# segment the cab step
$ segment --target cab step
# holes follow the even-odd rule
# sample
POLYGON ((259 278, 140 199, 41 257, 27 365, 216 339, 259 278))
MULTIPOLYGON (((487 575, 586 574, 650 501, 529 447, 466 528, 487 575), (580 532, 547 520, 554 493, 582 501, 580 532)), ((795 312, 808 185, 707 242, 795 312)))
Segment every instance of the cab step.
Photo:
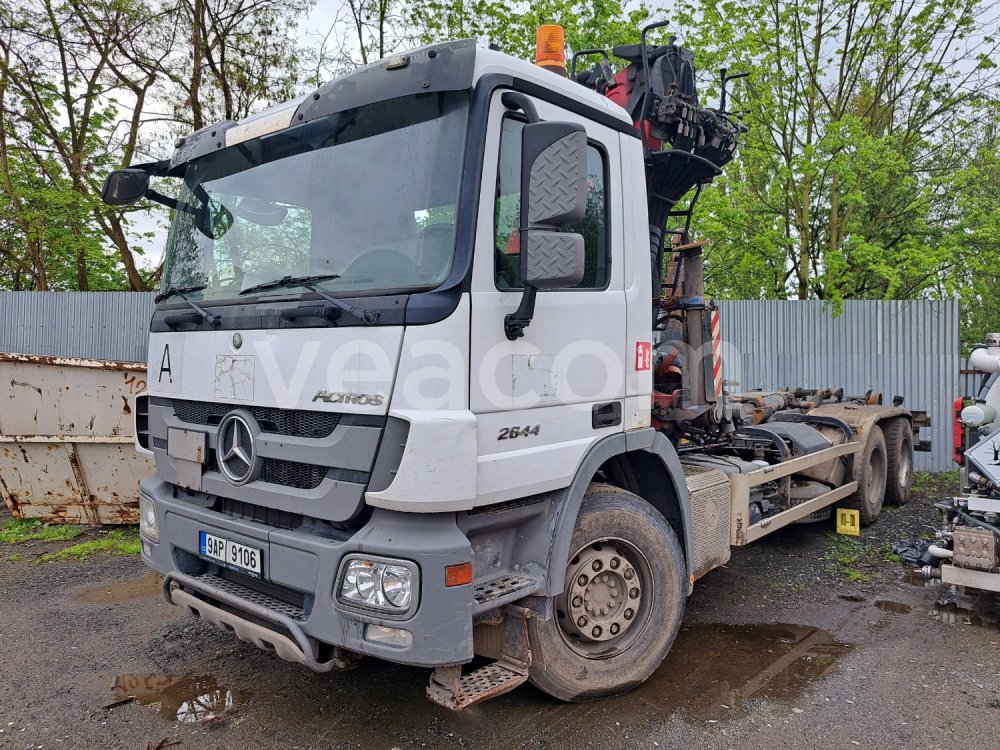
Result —
POLYGON ((440 667, 433 672, 427 692, 427 696, 431 701, 451 710, 458 711, 472 705, 509 692, 528 680, 527 669, 520 670, 512 665, 504 665, 500 660, 475 670, 465 675, 461 675, 461 666, 440 667))
POLYGON ((500 659, 462 676, 462 665, 449 665, 436 668, 431 676, 426 696, 433 702, 453 711, 457 711, 511 691, 528 680, 531 661, 527 624, 531 611, 525 608, 508 607, 504 618, 504 640, 500 659))
POLYGON ((476 614, 504 606, 533 593, 541 588, 543 582, 541 579, 525 576, 505 573, 476 583, 473 594, 474 600, 473 612, 476 614))

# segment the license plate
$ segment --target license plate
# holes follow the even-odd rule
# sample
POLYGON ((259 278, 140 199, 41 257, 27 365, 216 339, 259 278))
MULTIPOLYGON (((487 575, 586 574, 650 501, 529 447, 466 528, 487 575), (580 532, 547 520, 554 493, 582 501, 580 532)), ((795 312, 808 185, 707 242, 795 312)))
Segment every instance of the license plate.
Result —
POLYGON ((204 557, 222 563, 227 567, 257 577, 261 577, 262 571, 262 554, 259 548, 242 544, 210 534, 204 531, 200 531, 200 554, 204 557))

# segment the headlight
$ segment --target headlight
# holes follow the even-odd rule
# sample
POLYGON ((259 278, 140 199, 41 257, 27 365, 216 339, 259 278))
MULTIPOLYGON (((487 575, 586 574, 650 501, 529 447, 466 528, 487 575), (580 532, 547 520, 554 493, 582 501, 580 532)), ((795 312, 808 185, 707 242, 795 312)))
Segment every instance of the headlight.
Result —
POLYGON ((409 611, 415 602, 417 586, 417 574, 412 566, 399 561, 376 560, 355 558, 347 561, 342 570, 338 598, 341 602, 378 610, 393 614, 403 614, 409 611))
POLYGON ((143 495, 140 495, 139 512, 139 520, 140 534, 146 538, 153 542, 158 542, 158 527, 154 503, 151 499, 143 495))

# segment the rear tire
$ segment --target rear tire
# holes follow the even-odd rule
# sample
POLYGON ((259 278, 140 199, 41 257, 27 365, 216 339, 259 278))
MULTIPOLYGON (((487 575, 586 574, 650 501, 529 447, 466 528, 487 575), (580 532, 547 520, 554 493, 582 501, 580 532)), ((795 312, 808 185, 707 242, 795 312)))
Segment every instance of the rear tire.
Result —
POLYGON ((850 508, 859 510, 861 526, 867 526, 873 524, 880 514, 885 496, 887 472, 887 453, 885 437, 880 427, 873 424, 861 455, 855 459, 858 463, 854 475, 859 485, 858 489, 844 505, 850 508))
POLYGON ((904 417, 897 417, 885 423, 884 429, 887 451, 887 481, 885 493, 885 503, 901 507, 909 500, 914 479, 914 454, 913 431, 909 420, 904 417))
POLYGON ((661 663, 671 647, 681 623, 688 588, 685 559, 675 533, 663 516, 638 496, 607 484, 594 484, 587 490, 573 534, 563 593, 554 600, 554 616, 548 620, 529 619, 529 637, 533 656, 528 679, 543 692, 563 701, 576 702, 624 693, 644 682, 661 663))

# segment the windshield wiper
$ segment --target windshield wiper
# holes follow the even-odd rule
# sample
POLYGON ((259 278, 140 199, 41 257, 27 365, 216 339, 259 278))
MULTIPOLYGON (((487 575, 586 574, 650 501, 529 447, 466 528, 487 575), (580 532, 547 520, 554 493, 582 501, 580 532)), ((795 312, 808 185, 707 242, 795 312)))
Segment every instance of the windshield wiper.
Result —
POLYGON ((241 296, 265 290, 298 286, 303 287, 313 292, 332 305, 369 325, 373 324, 377 320, 378 312, 369 310, 362 310, 347 303, 337 299, 315 286, 315 282, 340 278, 340 274, 320 274, 295 277, 289 276, 252 286, 239 292, 241 296))
MULTIPOLYGON (((212 315, 187 297, 186 294, 201 291, 205 289, 207 285, 197 285, 199 286, 181 287, 171 287, 157 295, 154 299, 154 303, 159 303, 174 296, 178 296, 196 311, 200 316, 199 322, 208 321, 211 327, 216 328, 221 324, 221 316, 217 315, 212 315)), ((172 327, 181 322, 183 322, 183 318, 180 318, 168 316, 164 321, 172 327)))

